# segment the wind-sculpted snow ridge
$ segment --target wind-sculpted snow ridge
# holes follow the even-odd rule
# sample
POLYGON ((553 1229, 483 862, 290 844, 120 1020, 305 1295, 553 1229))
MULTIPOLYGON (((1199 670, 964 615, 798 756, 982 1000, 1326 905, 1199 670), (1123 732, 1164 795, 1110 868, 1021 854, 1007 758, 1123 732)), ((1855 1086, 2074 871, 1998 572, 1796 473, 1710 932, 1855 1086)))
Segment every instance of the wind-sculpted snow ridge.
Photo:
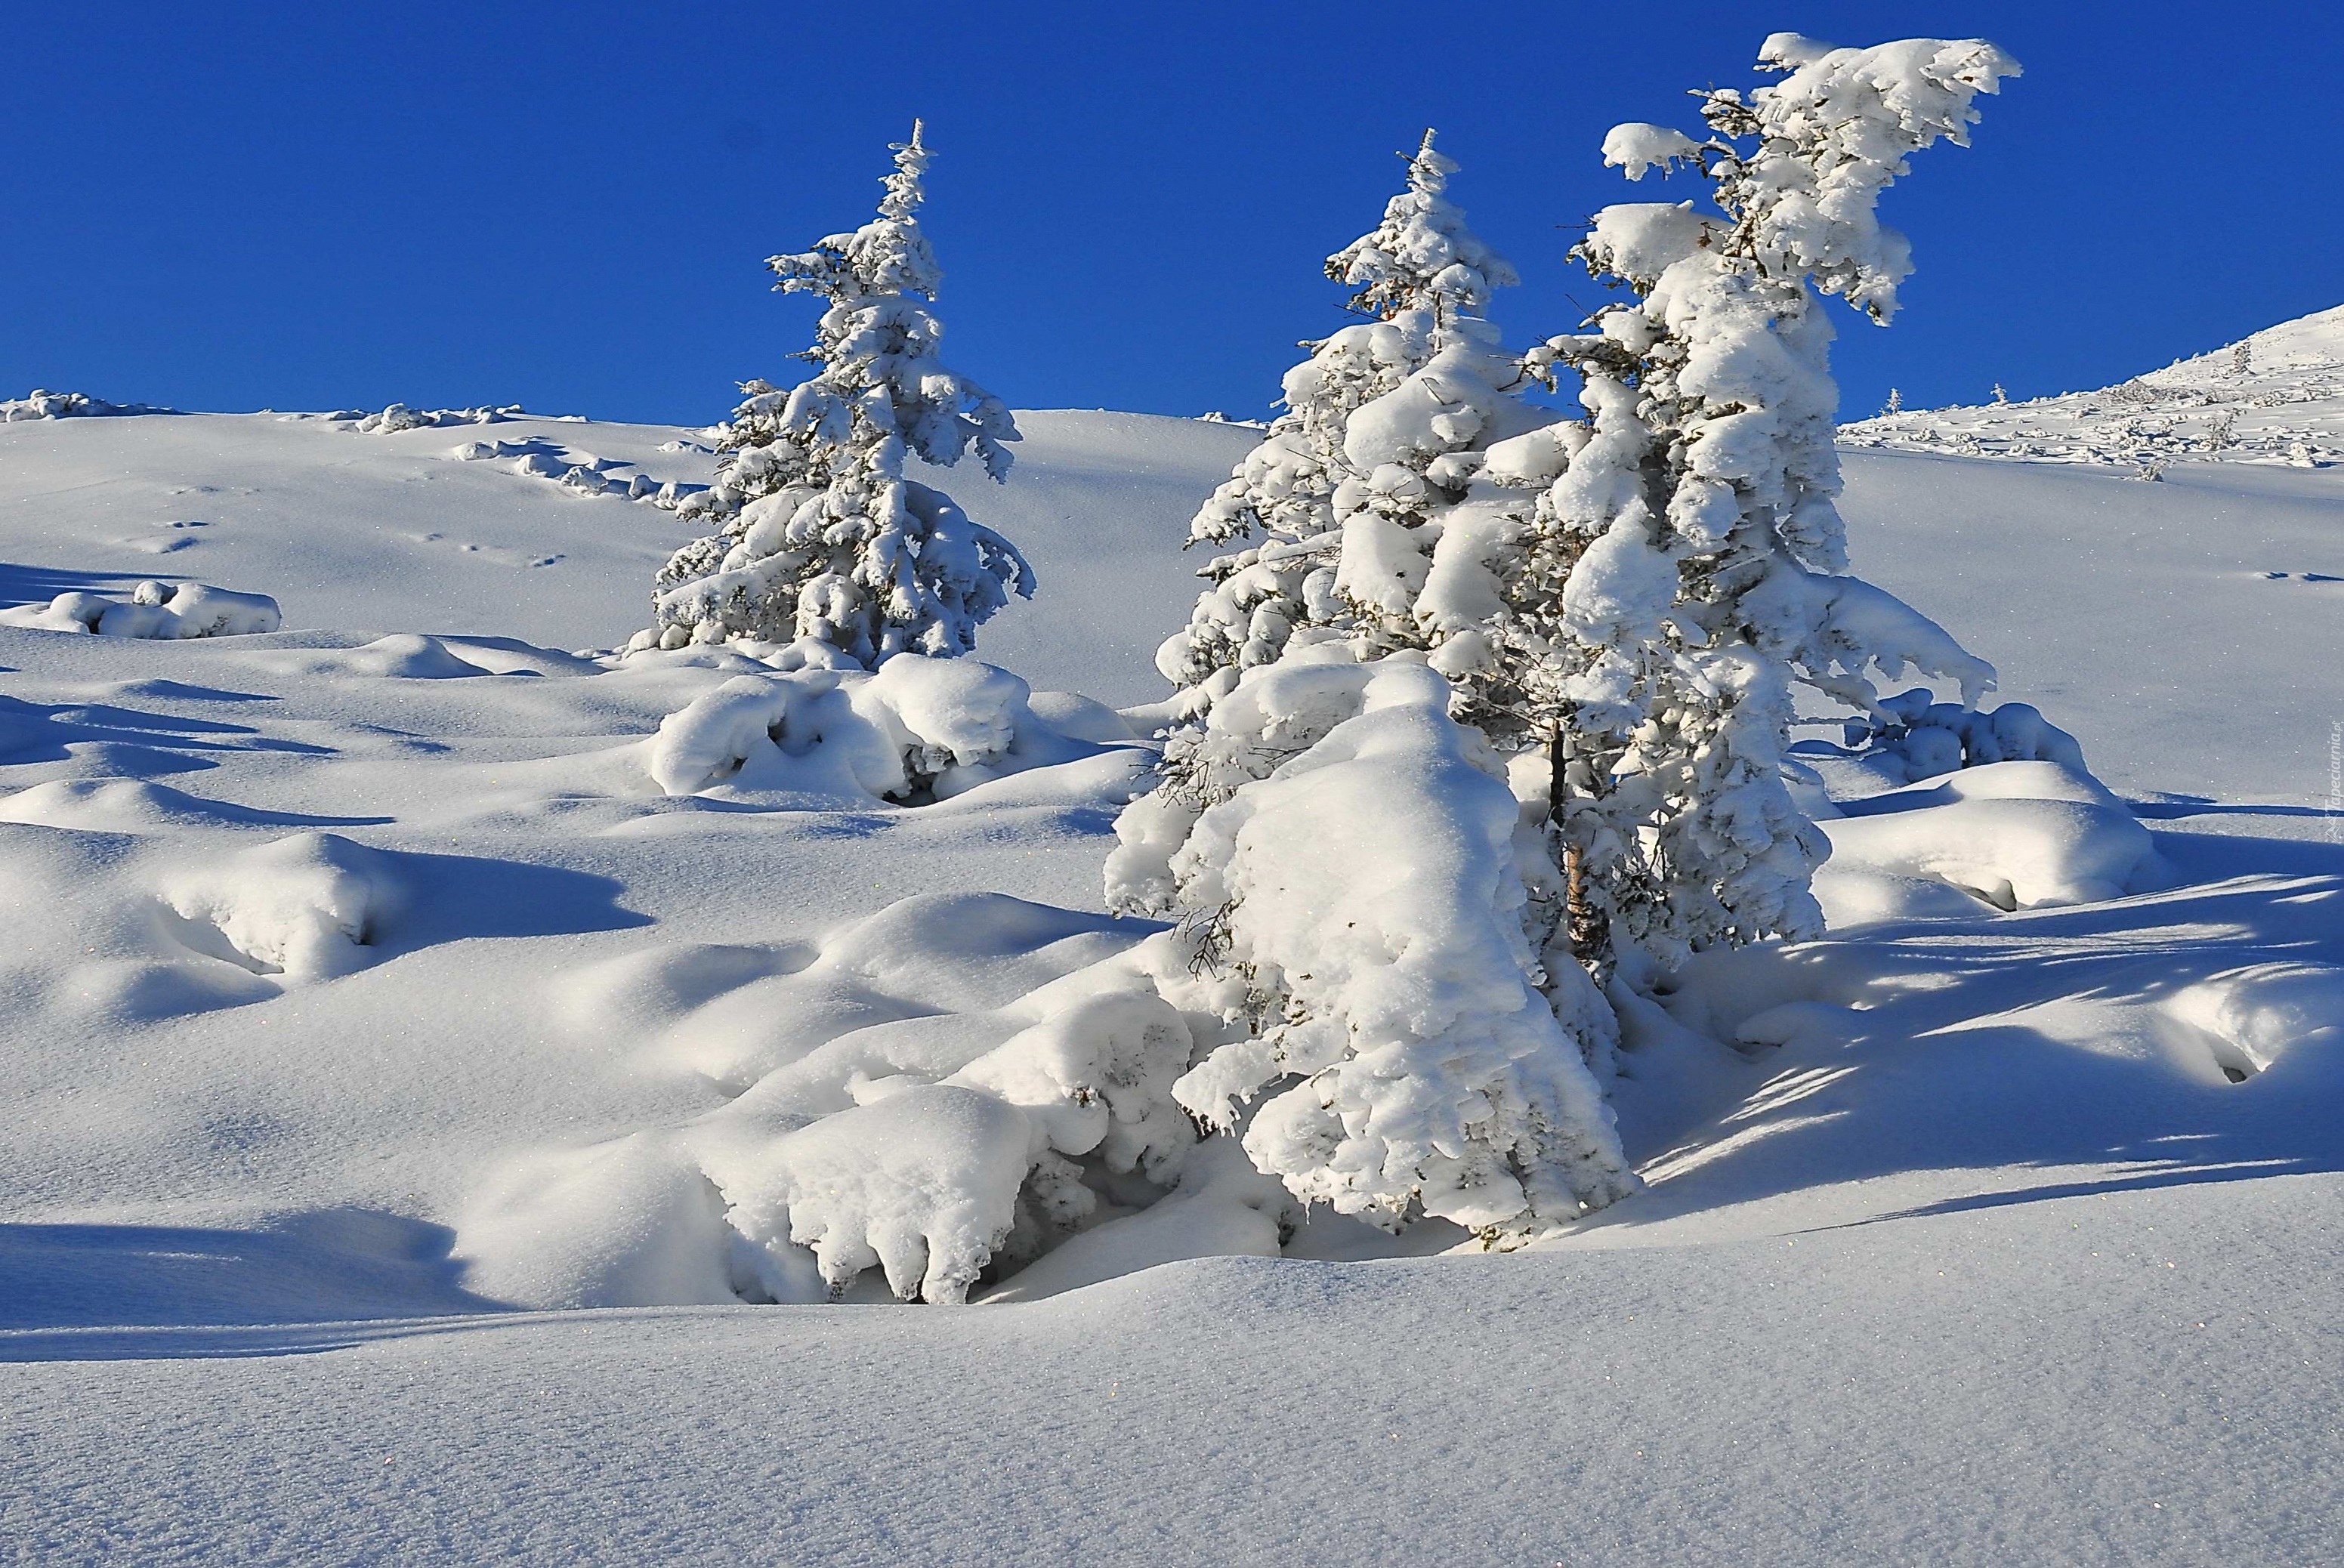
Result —
POLYGON ((1971 457, 2128 467, 2140 478, 2157 479, 2176 460, 2324 468, 2344 460, 2344 306, 2259 331, 2234 344, 2108 388, 2013 402, 1999 395, 1990 403, 1923 410, 1893 408, 1840 428, 1842 445, 1971 457))

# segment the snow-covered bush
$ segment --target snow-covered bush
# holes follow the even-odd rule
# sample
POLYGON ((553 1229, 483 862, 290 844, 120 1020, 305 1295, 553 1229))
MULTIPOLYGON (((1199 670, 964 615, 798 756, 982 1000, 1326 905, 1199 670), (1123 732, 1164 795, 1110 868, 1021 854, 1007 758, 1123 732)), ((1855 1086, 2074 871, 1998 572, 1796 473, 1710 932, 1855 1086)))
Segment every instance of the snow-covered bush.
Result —
POLYGON ((854 232, 826 237, 810 252, 769 258, 781 291, 817 293, 829 302, 808 356, 821 367, 811 379, 787 392, 759 380, 743 383, 749 396, 718 434, 718 483, 680 502, 678 512, 722 526, 676 552, 657 576, 654 625, 635 636, 630 651, 748 637, 783 642, 809 637, 832 644, 868 668, 902 651, 949 657, 973 649, 976 627, 1006 603, 1010 592, 1031 596, 1035 576, 1014 544, 965 515, 945 493, 903 477, 908 457, 949 466, 973 448, 994 480, 1005 478, 1017 433, 1006 406, 936 359, 943 327, 928 306, 943 277, 916 217, 929 153, 916 124, 911 142, 899 146, 876 219, 854 232))
POLYGON ((71 632, 90 632, 144 639, 181 639, 274 632, 282 621, 277 602, 267 595, 239 592, 195 582, 170 585, 151 580, 137 583, 127 602, 92 592, 76 592, 60 594, 47 603, 0 610, 0 625, 71 632))
POLYGON ((1634 1189, 1590 1061, 1608 1064, 1615 1036, 1611 1012, 1583 969, 1537 946, 1546 935, 1530 910, 1521 832, 1524 815, 1501 764, 1475 731, 1449 718, 1450 686, 1417 655, 1402 652, 1369 663, 1287 662, 1252 671, 1210 711, 1204 742, 1255 777, 1211 802, 1159 791, 1125 812, 1108 875, 1111 902, 1179 916, 1189 971, 1228 977, 1170 988, 1192 1009, 1217 1012, 1238 1034, 1174 1087, 1178 1099, 1209 1126, 1243 1130, 1247 1153, 1297 1196, 1395 1229, 1417 1213, 1443 1217, 1501 1239, 1541 1232, 1634 1189))
MULTIPOLYGON (((1087 917, 990 894, 910 898, 824 939, 821 959, 733 994, 761 1017, 763 1050, 725 1067, 746 1088, 722 1107, 681 1126, 649 1129, 613 1143, 524 1159, 504 1174, 464 1223, 465 1251, 481 1261, 487 1288, 530 1301, 611 1304, 688 1300, 815 1301, 844 1293, 875 1268, 899 1298, 956 1302, 985 1277, 1013 1271, 1095 1226, 1116 1222, 1169 1195, 1199 1201, 1213 1188, 1212 1214, 1238 1208, 1275 1231, 1280 1207, 1210 1161, 1192 1189, 1187 1168, 1197 1130, 1171 1091, 1212 1029, 1165 999, 1157 972, 1167 960, 1087 917), (1005 967, 1041 980, 998 1008, 973 1007, 969 993, 997 987, 1005 967)), ((705 1035, 723 1026, 692 1016, 676 1031, 689 1047, 670 1065, 706 1071, 705 1035)), ((635 965, 628 979, 657 982, 635 965)))
POLYGON ((736 793, 788 792, 912 803, 945 799, 1008 774, 1097 754, 1103 747, 1062 734, 1033 714, 1025 681, 981 662, 901 655, 867 673, 828 644, 810 638, 775 653, 772 674, 739 674, 663 720, 643 755, 646 772, 664 794, 683 796, 722 787, 736 793))
POLYGON ((378 412, 367 414, 354 421, 350 427, 355 433, 391 434, 414 430, 502 422, 523 416, 524 411, 519 404, 499 407, 483 406, 455 410, 417 410, 395 401, 378 412))
POLYGON ((1709 180, 1715 216, 1682 202, 1603 209, 1578 253, 1599 277, 1627 284, 1634 297, 1597 312, 1594 334, 1554 339, 1531 357, 1534 369, 1562 363, 1581 373, 1591 433, 1548 490, 1539 518, 1565 541, 1553 623, 1587 650, 1588 662, 1547 696, 1557 727, 1558 805, 1575 861, 1595 956, 1667 965, 1701 946, 1815 934, 1822 921, 1807 881, 1828 847, 1781 782, 1795 680, 1866 712, 1875 711, 1868 666, 1950 678, 1974 701, 1992 673, 1910 607, 1847 576, 1827 349, 1834 332, 1819 295, 1839 295, 1884 325, 1912 262, 1904 237, 1876 221, 1876 201, 1915 150, 1966 137, 1975 99, 2018 67, 1984 41, 1912 40, 1854 50, 1778 34, 1762 46, 1760 66, 1784 74, 1773 86, 1702 93, 1708 139, 1647 124, 1615 127, 1603 155, 1631 177, 1686 164, 1709 180))
POLYGON ((1849 721, 1844 729, 1847 749, 1863 757, 1893 764, 1907 781, 1924 780, 1960 769, 2012 761, 2056 762, 2080 774, 2088 773, 2076 738, 2048 722, 2030 704, 2006 703, 1987 711, 1971 704, 1938 702, 1928 688, 1915 688, 1879 701, 1872 712, 1849 721))

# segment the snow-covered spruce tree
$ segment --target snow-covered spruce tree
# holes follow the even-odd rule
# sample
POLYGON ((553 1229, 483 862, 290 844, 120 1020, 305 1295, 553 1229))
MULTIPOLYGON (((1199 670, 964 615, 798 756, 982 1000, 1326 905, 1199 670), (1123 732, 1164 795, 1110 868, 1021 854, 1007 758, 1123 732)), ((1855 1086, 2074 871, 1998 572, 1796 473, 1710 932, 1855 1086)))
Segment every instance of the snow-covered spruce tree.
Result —
POLYGON ((2019 68, 1985 41, 1910 40, 1854 50, 1778 34, 1762 46, 1760 66, 1786 74, 1772 86, 1702 93, 1707 140, 1649 124, 1616 126, 1602 150, 1631 177, 1684 163, 1708 178, 1715 216, 1684 204, 1606 207, 1577 252, 1597 276, 1627 283, 1637 297, 1598 312, 1595 334, 1554 339, 1532 359, 1579 371, 1590 432, 1540 506, 1561 580, 1525 584, 1551 607, 1524 618, 1532 631, 1566 633, 1584 647, 1588 663, 1538 694, 1558 729, 1556 806, 1579 865, 1587 953, 1640 972, 1713 944, 1815 935, 1822 923, 1808 881, 1829 847, 1793 803, 1781 776, 1795 680, 1868 713, 1880 711, 1868 667, 1953 678, 1973 702, 1993 673, 1915 610, 1847 573, 1827 350, 1834 333, 1819 296, 1838 295, 1885 325, 1911 262, 1904 238, 1876 221, 1876 200, 1917 149, 1965 139, 1975 99, 2019 68))
POLYGON ((1491 445, 1535 445, 1544 414, 1513 395, 1525 378, 1479 313, 1492 280, 1512 280, 1440 194, 1451 167, 1427 137, 1382 227, 1329 261, 1329 272, 1359 286, 1355 306, 1391 316, 1330 338, 1288 381, 1289 414, 1197 517, 1193 537, 1215 541, 1260 530, 1268 544, 1217 563, 1188 632, 1167 643, 1159 665, 1184 687, 1184 722, 1169 735, 1157 788, 1124 812, 1106 879, 1115 907, 1177 917, 1164 994, 1224 1022, 1225 1040, 1173 1088, 1199 1121, 1238 1135, 1250 1159, 1296 1196, 1394 1229, 1427 1214, 1465 1224, 1500 1246, 1540 1234, 1635 1189, 1591 1065, 1609 1061, 1617 1025, 1583 968, 1546 954, 1561 902, 1548 841, 1509 788, 1509 767, 1479 729, 1456 720, 1487 689, 1491 645, 1485 622, 1502 609, 1502 568, 1533 508, 1528 491, 1468 494, 1491 445))
POLYGON ((1517 369, 1494 353, 1495 333, 1479 318, 1492 289, 1519 281, 1511 267, 1473 234, 1444 190, 1458 165, 1435 149, 1430 129, 1409 161, 1407 188, 1390 199, 1379 226, 1327 259, 1328 276, 1352 288, 1349 307, 1369 319, 1309 345, 1311 357, 1285 376, 1282 390, 1286 411, 1191 521, 1190 544, 1220 544, 1258 534, 1261 544, 1213 561, 1204 572, 1215 584, 1198 598, 1190 624, 1158 651, 1158 668, 1181 689, 1183 712, 1195 718, 1234 684, 1240 671, 1275 660, 1297 628, 1349 631, 1357 604, 1375 612, 1396 597, 1383 568, 1393 563, 1369 548, 1460 495, 1472 466, 1453 457, 1507 431, 1493 416, 1497 383, 1521 380, 1517 369), (1356 553, 1344 524, 1360 514, 1386 520, 1386 529, 1364 530, 1356 553))
POLYGON ((916 217, 929 152, 917 122, 909 143, 898 145, 876 218, 851 233, 828 236, 806 252, 769 258, 780 291, 817 293, 829 302, 806 357, 820 367, 811 379, 786 392, 760 380, 743 384, 748 396, 719 432, 719 481, 692 510, 721 526, 677 552, 656 577, 654 625, 634 637, 630 650, 745 638, 811 644, 808 656, 871 667, 900 651, 950 657, 973 649, 975 628, 1006 602, 1009 592, 1032 595, 1034 572, 1011 542, 969 518, 943 492, 904 478, 907 457, 949 466, 973 447, 995 481, 1005 476, 1017 431, 1004 404, 936 358, 942 327, 929 305, 943 277, 916 217))

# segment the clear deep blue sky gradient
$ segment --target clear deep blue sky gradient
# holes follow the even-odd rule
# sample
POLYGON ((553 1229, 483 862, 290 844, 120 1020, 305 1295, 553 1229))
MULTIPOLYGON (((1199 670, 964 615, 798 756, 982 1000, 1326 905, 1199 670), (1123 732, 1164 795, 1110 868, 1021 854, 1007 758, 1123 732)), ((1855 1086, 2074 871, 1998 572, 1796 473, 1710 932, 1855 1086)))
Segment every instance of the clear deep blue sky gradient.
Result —
POLYGON ((1885 204, 1920 263, 1891 330, 1842 314, 1843 413, 1870 413, 1894 384, 1913 406, 2096 386, 2344 299, 2336 170, 2344 7, 2284 4, 1561 4, 803 5, 249 5, 14 7, 0 213, 13 230, 0 299, 0 396, 40 386, 207 410, 520 402, 544 411, 700 424, 723 413, 741 378, 797 379, 813 305, 768 293, 760 258, 864 220, 894 141, 922 114, 937 149, 926 217, 945 266, 949 359, 1018 406, 1263 414, 1295 348, 1343 320, 1320 258, 1373 223, 1423 125, 1465 166, 1452 192, 1527 279, 1493 305, 1510 343, 1571 329, 1599 292, 1562 255, 1593 207, 1688 186, 1628 185, 1599 164, 1601 132, 1622 119, 1693 123, 1687 87, 1746 83, 1760 38, 1784 28, 1853 45, 1912 35, 1993 37, 2026 67, 1985 109, 1974 147, 1927 152, 1885 204))

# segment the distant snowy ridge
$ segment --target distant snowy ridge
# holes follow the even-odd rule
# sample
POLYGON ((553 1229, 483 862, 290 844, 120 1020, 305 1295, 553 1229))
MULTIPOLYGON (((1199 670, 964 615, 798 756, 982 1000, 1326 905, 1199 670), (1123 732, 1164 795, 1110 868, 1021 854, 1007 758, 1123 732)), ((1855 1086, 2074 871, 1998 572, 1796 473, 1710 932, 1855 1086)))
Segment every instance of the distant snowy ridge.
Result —
POLYGON ((2027 400, 1916 410, 1894 407, 1840 428, 1842 445, 2044 461, 2133 466, 2141 478, 2155 479, 2174 460, 2205 460, 2319 467, 2344 460, 2344 305, 2264 329, 2238 342, 2108 388, 2027 400))

